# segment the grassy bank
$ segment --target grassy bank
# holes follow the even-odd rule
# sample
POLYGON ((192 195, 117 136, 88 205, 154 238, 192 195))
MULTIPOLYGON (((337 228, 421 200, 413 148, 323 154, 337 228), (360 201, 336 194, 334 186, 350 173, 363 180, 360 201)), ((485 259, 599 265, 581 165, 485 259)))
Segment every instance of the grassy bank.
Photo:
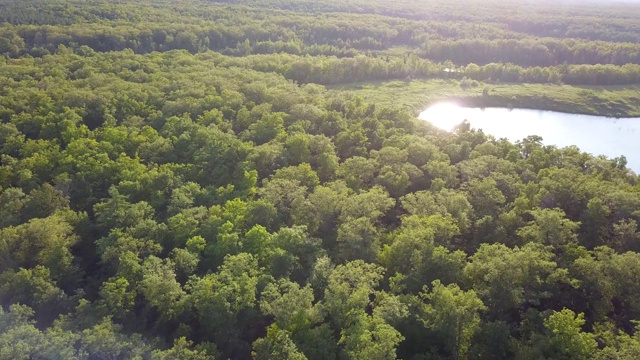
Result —
POLYGON ((515 107, 558 111, 562 112, 619 117, 640 117, 640 85, 608 87, 578 87, 566 85, 534 84, 489 84, 481 83, 477 86, 462 89, 458 80, 414 80, 409 81, 374 82, 350 84, 332 87, 335 91, 352 91, 371 102, 386 104, 395 104, 407 107, 417 113, 431 104, 441 101, 455 101, 465 106, 480 107, 515 107))

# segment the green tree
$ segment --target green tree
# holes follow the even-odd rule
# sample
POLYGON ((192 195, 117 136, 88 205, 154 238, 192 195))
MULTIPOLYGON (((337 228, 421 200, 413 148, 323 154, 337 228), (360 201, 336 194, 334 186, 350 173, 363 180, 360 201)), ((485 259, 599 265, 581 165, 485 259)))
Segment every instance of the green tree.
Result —
POLYGON ((0 269, 32 268, 38 265, 44 265, 56 280, 71 275, 75 270, 72 263, 73 259, 71 248, 78 241, 78 237, 74 234, 72 224, 61 213, 43 219, 35 218, 24 224, 14 227, 8 227, 0 230, 0 257, 2 261, 0 269))
POLYGON ((120 277, 118 278, 113 278, 104 282, 100 290, 100 295, 104 303, 110 314, 112 314, 117 319, 123 319, 133 308, 136 293, 130 287, 130 283, 124 278, 120 277))
POLYGON ((558 285, 565 284, 571 286, 577 286, 575 280, 571 279, 566 269, 559 268, 554 260, 554 256, 550 248, 534 243, 530 243, 522 247, 509 248, 501 244, 482 244, 476 253, 470 257, 470 261, 464 270, 464 274, 480 298, 487 307, 487 312, 490 319, 510 321, 510 314, 527 306, 540 306, 541 302, 551 297, 556 291, 558 285))
POLYGON ((193 349, 193 343, 182 337, 174 340, 173 348, 166 350, 154 350, 152 353, 151 359, 156 360, 211 360, 216 357, 209 355, 204 351, 193 349))
POLYGON ((376 169, 378 165, 375 159, 370 159, 359 156, 355 156, 347 159, 339 166, 337 174, 340 178, 344 179, 346 183, 351 189, 358 190, 367 188, 372 182, 375 176, 376 169))
POLYGON ((248 331, 254 320, 258 281, 259 273, 256 259, 250 254, 243 253, 236 255, 228 255, 216 274, 210 274, 200 278, 192 278, 187 286, 190 300, 194 307, 199 326, 198 331, 202 339, 215 342, 222 354, 245 354, 242 356, 249 356, 250 349, 248 344, 240 338, 244 331, 248 331))
POLYGON ((346 359, 354 359, 396 360, 396 346, 405 339, 398 331, 378 317, 365 315, 364 312, 360 312, 353 325, 343 331, 339 342, 343 347, 343 353, 346 359))
POLYGON ((294 342, 290 338, 287 331, 281 330, 275 325, 271 325, 267 330, 267 337, 256 340, 253 344, 254 351, 252 353, 253 359, 258 360, 274 360, 281 359, 304 360, 308 358, 298 350, 294 342))
POLYGON ((548 317, 544 322, 545 326, 552 334, 550 338, 550 345, 552 353, 551 357, 555 359, 590 359, 598 347, 593 334, 585 333, 580 329, 585 325, 584 314, 576 314, 572 311, 566 308, 559 312, 555 312, 548 317))
POLYGON ((311 287, 307 286, 303 288, 296 284, 285 280, 281 280, 276 284, 269 284, 264 290, 261 295, 260 307, 263 313, 267 315, 273 315, 278 328, 290 333, 294 333, 308 329, 313 325, 321 321, 321 315, 318 308, 313 305, 314 297, 311 287))
POLYGON ((379 256, 380 260, 390 273, 398 273, 403 275, 402 283, 410 293, 416 293, 436 278, 446 283, 457 282, 462 274, 462 270, 466 264, 466 254, 460 251, 451 252, 442 245, 451 247, 453 238, 459 234, 459 230, 450 217, 443 217, 439 214, 430 216, 418 215, 411 215, 403 218, 401 226, 391 236, 392 242, 384 247, 379 256))
POLYGON ((356 260, 336 267, 330 274, 324 296, 323 305, 331 319, 338 329, 346 328, 355 321, 358 316, 358 310, 363 311, 370 303, 370 296, 382 278, 383 269, 377 265, 365 263, 363 260, 356 260))
POLYGON ((455 359, 466 359, 472 338, 479 328, 480 320, 480 312, 486 309, 483 303, 472 290, 467 292, 463 291, 455 283, 447 286, 442 285, 439 280, 434 280, 430 292, 426 286, 420 296, 426 303, 422 310, 421 320, 425 327, 439 334, 446 345, 447 352, 455 359))
POLYGON ((174 318, 180 315, 185 309, 187 297, 181 286, 177 281, 174 269, 174 264, 168 259, 164 261, 154 256, 150 256, 143 262, 143 277, 140 285, 141 291, 149 305, 158 309, 161 318, 166 321, 174 318))
POLYGON ((527 225, 518 230, 518 235, 526 241, 530 241, 546 245, 562 245, 573 242, 577 240, 576 232, 580 226, 580 222, 574 222, 566 218, 563 210, 557 209, 537 209, 530 212, 534 219, 527 225))

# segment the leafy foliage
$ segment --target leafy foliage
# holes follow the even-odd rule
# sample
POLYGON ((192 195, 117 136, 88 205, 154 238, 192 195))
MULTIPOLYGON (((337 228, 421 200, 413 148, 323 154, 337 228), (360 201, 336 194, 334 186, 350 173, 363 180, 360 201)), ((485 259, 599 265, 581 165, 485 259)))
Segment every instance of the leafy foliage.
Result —
POLYGON ((640 82, 638 8, 628 4, 606 7, 524 3, 496 10, 494 2, 444 2, 317 1, 133 2, 18 2, 5 0, 0 3, 0 359, 495 359, 637 359, 640 353, 640 288, 636 274, 640 272, 640 178, 627 168, 625 158, 609 159, 584 153, 577 149, 546 146, 534 135, 513 144, 462 124, 452 132, 440 131, 399 106, 369 103, 352 93, 327 88, 322 85, 393 79, 442 78, 473 88, 475 81, 612 85, 640 82))

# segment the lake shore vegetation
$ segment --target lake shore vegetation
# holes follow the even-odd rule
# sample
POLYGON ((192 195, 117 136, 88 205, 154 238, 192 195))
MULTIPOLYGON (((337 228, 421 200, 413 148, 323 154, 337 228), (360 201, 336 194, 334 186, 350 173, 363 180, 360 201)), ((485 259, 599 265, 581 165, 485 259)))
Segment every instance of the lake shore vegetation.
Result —
POLYGON ((446 101, 469 107, 508 107, 545 110, 590 115, 613 117, 640 117, 640 85, 612 86, 575 86, 560 84, 500 83, 466 82, 456 79, 436 79, 428 80, 412 79, 414 80, 365 82, 327 87, 338 92, 345 91, 363 97, 366 101, 378 104, 401 106, 417 114, 422 111, 429 105, 446 101))

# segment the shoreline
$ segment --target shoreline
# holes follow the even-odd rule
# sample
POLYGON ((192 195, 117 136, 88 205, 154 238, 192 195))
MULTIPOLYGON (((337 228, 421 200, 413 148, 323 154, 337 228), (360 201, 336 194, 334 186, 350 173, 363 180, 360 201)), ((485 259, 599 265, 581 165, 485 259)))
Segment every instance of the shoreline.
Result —
POLYGON ((533 104, 526 99, 520 100, 509 100, 500 98, 498 99, 489 99, 473 97, 458 97, 442 101, 450 101, 457 102, 461 107, 478 108, 501 108, 520 109, 546 111, 569 114, 573 114, 598 117, 602 117, 614 119, 633 119, 640 118, 640 113, 634 113, 613 111, 603 108, 599 111, 594 111, 580 107, 573 106, 549 99, 549 103, 537 103, 533 104))
POLYGON ((427 80, 397 81, 355 83, 326 87, 337 92, 347 91, 363 97, 368 102, 384 105, 400 105, 417 114, 434 104, 440 102, 456 102, 465 107, 504 107, 520 108, 616 118, 631 118, 640 117, 640 85, 605 87, 580 87, 568 85, 548 84, 502 84, 482 83, 478 86, 464 89, 459 86, 459 81, 453 80, 432 79, 427 80))

